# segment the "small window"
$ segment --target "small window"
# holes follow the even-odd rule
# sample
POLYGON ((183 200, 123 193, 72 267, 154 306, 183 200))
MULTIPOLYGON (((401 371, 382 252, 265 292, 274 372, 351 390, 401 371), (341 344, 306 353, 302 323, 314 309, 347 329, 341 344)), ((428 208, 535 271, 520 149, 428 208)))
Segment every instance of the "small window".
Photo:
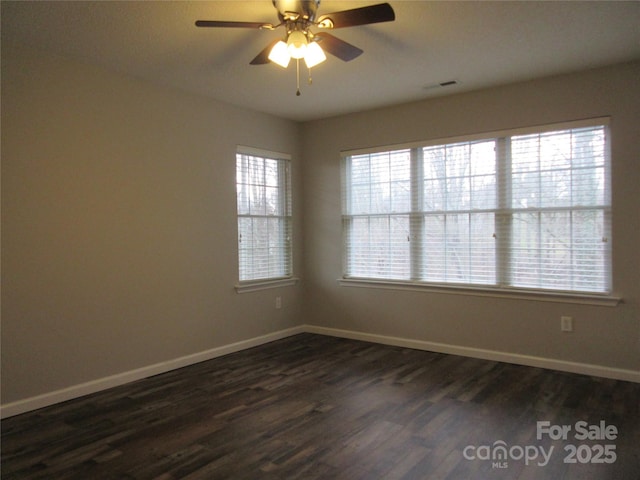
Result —
POLYGON ((240 147, 236 156, 236 181, 237 203, 239 278, 240 282, 290 278, 292 274, 292 255, 291 238, 292 226, 291 203, 290 158, 286 155, 240 147))
POLYGON ((591 121, 522 130, 391 149, 353 152, 345 155, 343 162, 343 219, 345 246, 344 278, 400 280, 415 283, 591 293, 611 293, 611 244, 608 133, 606 120, 591 121))

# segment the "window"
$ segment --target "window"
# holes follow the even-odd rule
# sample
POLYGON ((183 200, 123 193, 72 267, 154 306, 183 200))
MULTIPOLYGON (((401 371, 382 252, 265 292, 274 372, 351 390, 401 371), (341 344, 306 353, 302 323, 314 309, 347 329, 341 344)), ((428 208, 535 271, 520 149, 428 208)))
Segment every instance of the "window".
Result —
POLYGON ((343 158, 343 222, 345 249, 344 277, 430 284, 588 293, 609 293, 611 288, 611 266, 610 190, 607 121, 600 120, 466 138, 378 151, 349 152, 343 158))
POLYGON ((292 227, 291 202, 290 160, 287 155, 261 151, 240 146, 236 156, 236 180, 238 236, 239 274, 240 282, 291 278, 292 274, 292 259, 291 236, 292 227))

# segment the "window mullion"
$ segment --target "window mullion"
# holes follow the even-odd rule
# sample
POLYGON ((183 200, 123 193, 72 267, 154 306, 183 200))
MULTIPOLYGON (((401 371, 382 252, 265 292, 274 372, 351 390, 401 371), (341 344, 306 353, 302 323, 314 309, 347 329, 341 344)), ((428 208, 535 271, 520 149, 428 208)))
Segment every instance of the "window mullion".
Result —
POLYGON ((424 203, 423 200, 423 180, 424 176, 422 152, 421 148, 411 148, 410 184, 411 192, 410 237, 410 260, 411 270, 410 275, 412 280, 419 280, 422 276, 424 216, 422 213, 424 203))
POLYGON ((498 286, 506 286, 510 285, 511 255, 511 243, 512 213, 511 209, 512 189, 511 144, 509 136, 496 139, 496 154, 497 192, 498 210, 495 217, 496 264, 496 281, 498 286))
POLYGON ((352 230, 353 226, 352 196, 352 177, 351 158, 347 157, 343 159, 342 186, 342 193, 343 233, 343 256, 342 260, 343 268, 343 272, 350 274, 352 270, 350 263, 352 257, 351 246, 352 230))
POLYGON ((285 161, 279 160, 277 164, 278 166, 278 193, 280 213, 279 224, 280 240, 282 247, 282 253, 283 257, 280 260, 284 263, 279 268, 287 274, 290 274, 291 265, 289 265, 290 253, 290 246, 288 218, 290 214, 289 209, 289 199, 287 193, 289 190, 289 177, 288 166, 285 161))
POLYGON ((610 240, 612 215, 611 208, 611 168, 610 131, 608 127, 604 127, 604 142, 605 146, 604 153, 605 157, 604 162, 605 188, 603 203, 607 206, 603 210, 604 217, 605 237, 601 240, 606 243, 605 254, 605 266, 606 270, 605 277, 605 289, 610 292, 613 287, 612 282, 612 244, 610 240))

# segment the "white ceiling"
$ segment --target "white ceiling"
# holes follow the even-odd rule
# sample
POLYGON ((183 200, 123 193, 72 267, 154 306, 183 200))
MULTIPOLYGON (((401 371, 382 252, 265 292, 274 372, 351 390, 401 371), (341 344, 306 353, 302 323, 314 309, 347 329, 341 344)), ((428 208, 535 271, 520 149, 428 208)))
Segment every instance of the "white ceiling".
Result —
MULTIPOLYGON (((313 71, 313 85, 306 85, 306 67, 302 67, 302 96, 295 96, 295 64, 284 70, 275 65, 250 66, 248 62, 272 40, 283 36, 283 30, 268 31, 245 29, 195 28, 196 19, 251 21, 277 24, 278 19, 271 1, 176 1, 12 2, 2 0, 2 41, 18 41, 41 49, 70 56, 157 83, 178 88, 241 106, 286 118, 303 121, 540 77, 640 59, 640 1, 622 2, 525 2, 389 1, 397 14, 394 22, 333 30, 332 34, 365 50, 364 54, 347 64, 332 56, 313 71), (454 79, 459 84, 448 87, 430 87, 454 79)), ((321 0, 319 14, 381 3, 376 1, 321 0)))

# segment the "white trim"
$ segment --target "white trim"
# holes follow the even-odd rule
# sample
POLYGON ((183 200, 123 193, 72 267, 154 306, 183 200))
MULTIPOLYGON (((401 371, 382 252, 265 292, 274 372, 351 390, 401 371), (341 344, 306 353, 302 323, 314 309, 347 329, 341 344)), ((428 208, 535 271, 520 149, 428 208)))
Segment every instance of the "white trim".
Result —
POLYGON ((361 278, 342 278, 337 280, 340 287, 377 288, 395 290, 421 291, 431 293, 452 294, 512 299, 588 305, 614 307, 623 302, 622 297, 604 294, 584 294, 560 291, 556 292, 543 290, 510 289, 488 286, 470 286, 451 284, 431 284, 419 282, 371 279, 361 278))
POLYGON ((566 372, 640 383, 640 371, 614 368, 597 365, 506 352, 469 347, 419 340, 331 328, 306 325, 304 330, 305 332, 395 346, 414 349, 469 357, 561 371, 566 372))
POLYGON ((0 406, 0 418, 6 418, 129 383, 138 380, 243 350, 302 333, 310 333, 415 349, 542 368, 593 376, 640 383, 640 371, 621 369, 589 364, 469 347, 419 340, 310 325, 300 325, 283 330, 226 345, 167 361, 102 378, 6 404, 0 406))
POLYGON ((290 286, 296 285, 300 279, 293 277, 290 278, 270 279, 242 282, 235 285, 236 293, 245 293, 274 288, 290 286))
POLYGON ((304 326, 297 326, 291 328, 256 337, 185 356, 102 378, 6 404, 0 406, 0 418, 5 418, 52 405, 58 403, 77 398, 155 375, 168 372, 173 370, 271 342, 304 332, 304 326))

